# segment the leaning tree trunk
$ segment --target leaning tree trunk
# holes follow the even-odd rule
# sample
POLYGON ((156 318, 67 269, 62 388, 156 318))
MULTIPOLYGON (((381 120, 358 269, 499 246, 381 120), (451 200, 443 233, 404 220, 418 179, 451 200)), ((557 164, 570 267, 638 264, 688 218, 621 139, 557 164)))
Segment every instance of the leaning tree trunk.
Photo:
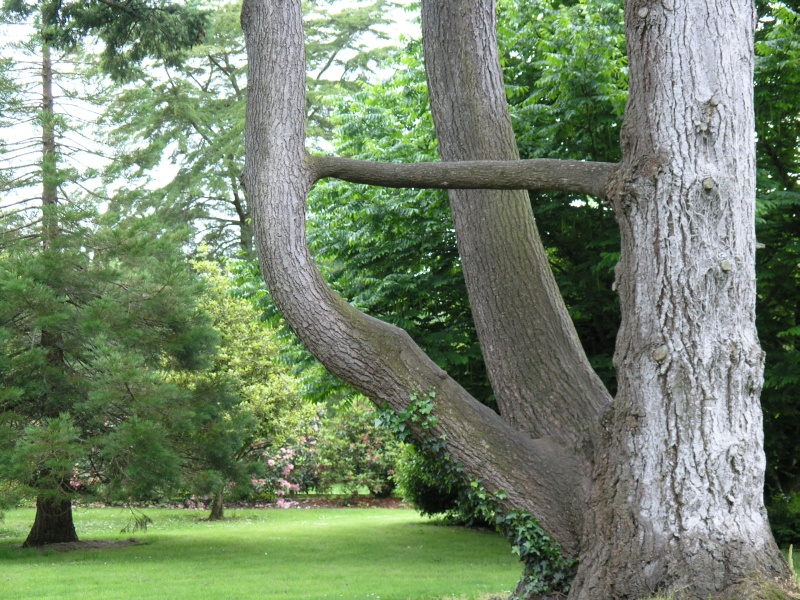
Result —
MULTIPOLYGON (((786 576, 786 566, 772 538, 763 503, 764 455, 760 395, 764 357, 755 331, 755 152, 753 96, 753 43, 755 12, 752 1, 690 0, 661 4, 626 1, 626 15, 631 92, 622 133, 623 164, 609 191, 621 230, 622 254, 615 277, 623 315, 615 354, 619 391, 605 425, 605 437, 595 464, 595 485, 590 501, 579 570, 571 599, 638 598, 660 588, 680 591, 682 597, 707 599, 751 575, 786 576)), ((750 597, 751 592, 735 593, 734 597, 750 597)))
MULTIPOLYGON (((492 386, 501 414, 516 428, 536 438, 552 435, 571 447, 580 446, 612 399, 589 364, 554 278, 532 212, 528 193, 524 190, 450 190, 449 194, 459 251, 476 329, 492 386)), ((497 42, 495 0, 425 0, 422 4, 422 27, 425 61, 431 105, 441 156, 444 161, 495 160, 515 160, 519 157, 508 108, 497 42)))
POLYGON ((35 521, 23 545, 24 548, 41 546, 51 544, 73 542, 77 543, 78 539, 73 522, 71 500, 67 497, 54 497, 43 495, 37 498, 35 521))

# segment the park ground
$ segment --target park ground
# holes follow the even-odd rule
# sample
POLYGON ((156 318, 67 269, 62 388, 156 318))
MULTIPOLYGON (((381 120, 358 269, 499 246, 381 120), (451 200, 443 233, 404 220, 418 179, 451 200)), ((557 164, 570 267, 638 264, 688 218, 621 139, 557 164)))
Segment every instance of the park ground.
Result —
POLYGON ((80 548, 19 549, 35 514, 32 509, 12 509, 0 525, 0 599, 142 599, 147 598, 236 600, 241 599, 363 599, 406 600, 410 599, 487 600, 493 597, 507 597, 519 578, 522 567, 503 538, 489 531, 444 526, 405 508, 319 508, 301 507, 288 509, 229 509, 223 522, 204 522, 207 511, 172 509, 144 509, 153 522, 146 531, 120 532, 130 521, 130 511, 120 508, 76 508, 75 515, 76 528, 82 543, 80 548))

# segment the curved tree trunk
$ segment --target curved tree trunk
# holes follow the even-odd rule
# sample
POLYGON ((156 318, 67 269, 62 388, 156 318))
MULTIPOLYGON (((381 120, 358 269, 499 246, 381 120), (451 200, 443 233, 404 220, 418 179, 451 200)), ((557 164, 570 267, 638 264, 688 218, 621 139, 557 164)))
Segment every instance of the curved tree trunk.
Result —
POLYGON ((622 133, 623 165, 610 193, 622 234, 622 254, 616 277, 623 312, 615 356, 620 390, 606 424, 606 435, 596 468, 596 485, 591 498, 578 576, 572 597, 582 599, 640 597, 660 588, 679 590, 688 598, 710 598, 755 572, 769 577, 787 575, 786 566, 772 538, 763 503, 764 454, 760 398, 763 358, 755 329, 755 152, 752 81, 755 10, 751 1, 683 0, 670 8, 627 1, 626 15, 630 65, 630 96, 622 133))
POLYGON ((78 541, 73 521, 71 503, 70 498, 53 498, 49 496, 37 496, 35 521, 22 547, 37 547, 50 544, 74 542, 78 541))

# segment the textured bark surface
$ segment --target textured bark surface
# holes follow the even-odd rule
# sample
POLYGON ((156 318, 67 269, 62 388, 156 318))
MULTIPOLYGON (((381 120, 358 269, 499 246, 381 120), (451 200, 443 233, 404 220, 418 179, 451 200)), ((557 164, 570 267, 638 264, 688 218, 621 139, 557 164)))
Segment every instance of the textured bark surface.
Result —
MULTIPOLYGON (((531 512, 568 555, 582 560, 569 598, 584 600, 641 598, 663 589, 694 600, 740 597, 753 581, 787 577, 789 571, 771 537, 762 501, 764 462, 759 398, 763 361, 754 326, 754 157, 752 79, 754 10, 750 1, 674 0, 667 5, 628 0, 626 7, 631 78, 630 99, 623 131, 623 162, 606 188, 622 230, 622 255, 616 276, 624 317, 615 355, 620 393, 613 403, 588 364, 551 275, 525 192, 451 192, 451 201, 468 287, 482 345, 505 421, 475 400, 425 355, 404 331, 358 312, 330 289, 312 263, 305 239, 305 198, 323 171, 335 177, 355 169, 353 163, 308 157, 304 147, 304 65, 300 0, 245 0, 242 17, 249 59, 245 185, 252 208, 257 251, 271 295, 294 331, 325 366, 377 402, 402 411, 412 395, 436 391, 437 428, 425 433, 443 437, 452 456, 491 490, 506 490, 510 506, 531 512)), ((493 1, 424 0, 423 31, 432 105, 444 161, 517 159, 497 59, 493 1)), ((445 184, 437 171, 427 183, 445 184)), ((411 173, 410 187, 423 182, 411 173)))
POLYGON ((309 159, 313 164, 316 178, 332 177, 352 182, 387 187, 408 188, 412 187, 437 189, 548 190, 558 189, 567 192, 588 194, 600 198, 604 198, 607 185, 618 166, 610 163, 564 160, 535 159, 531 160, 445 162, 405 164, 364 161, 335 157, 322 157, 314 156, 309 159))
POLYGON ((67 498, 55 498, 40 496, 37 500, 35 520, 30 532, 22 547, 36 547, 51 544, 77 542, 78 538, 74 526, 72 515, 71 500, 67 498))
POLYGON ((248 0, 243 7, 242 19, 248 51, 249 77, 244 183, 255 214, 254 231, 260 263, 273 299, 296 334, 327 368, 380 404, 385 403, 399 411, 407 406, 412 395, 436 391, 437 428, 428 434, 445 437, 448 449, 472 476, 480 478, 488 490, 504 490, 508 495, 508 504, 530 512, 561 541, 568 554, 577 551, 577 534, 581 526, 577 500, 582 496, 583 466, 551 439, 533 440, 519 432, 469 394, 428 358, 403 330, 370 317, 351 307, 326 284, 310 258, 305 235, 305 200, 314 179, 314 170, 304 149, 304 102, 305 84, 301 6, 299 1, 271 0, 248 0))
POLYGON ((625 5, 630 63, 630 95, 622 137, 624 157, 619 176, 610 190, 622 234, 622 254, 616 276, 623 314, 615 356, 620 390, 606 424, 604 445, 596 463, 596 486, 592 496, 574 598, 638 598, 661 588, 679 590, 682 597, 707 599, 748 575, 785 576, 787 572, 769 530, 762 499, 765 462, 759 395, 762 383, 763 356, 756 336, 754 253, 755 159, 752 86, 754 6, 746 1, 683 0, 664 5, 629 0, 625 5))
MULTIPOLYGON (((518 429, 534 437, 554 436, 572 448, 582 443, 611 398, 587 361, 554 279, 536 227, 526 191, 450 191, 450 201, 469 298, 485 362, 501 414, 518 429)), ((489 0, 466 2, 451 0, 425 0, 422 4, 423 43, 431 104, 442 160, 514 160, 519 158, 510 120, 497 47, 495 1, 489 0)))

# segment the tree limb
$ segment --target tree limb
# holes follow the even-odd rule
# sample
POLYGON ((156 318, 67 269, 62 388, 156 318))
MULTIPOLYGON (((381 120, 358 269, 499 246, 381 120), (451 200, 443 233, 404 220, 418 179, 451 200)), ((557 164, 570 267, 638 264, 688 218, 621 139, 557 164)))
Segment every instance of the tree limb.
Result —
POLYGON ((403 164, 355 160, 337 157, 311 156, 309 160, 313 168, 316 179, 331 177, 355 183, 397 188, 545 190, 587 194, 597 198, 605 198, 605 188, 618 166, 612 163, 545 159, 519 160, 489 160, 403 164))
POLYGON ((348 304, 329 287, 314 264, 307 245, 305 227, 306 198, 316 174, 305 151, 305 71, 301 0, 245 0, 242 15, 249 61, 246 146, 244 185, 253 211, 255 235, 261 267, 274 301, 294 332, 326 367, 379 404, 386 404, 398 412, 407 407, 413 394, 435 393, 438 425, 426 433, 444 441, 450 454, 474 477, 479 478, 489 490, 504 490, 508 495, 507 504, 530 512, 561 545, 568 557, 575 554, 582 525, 580 503, 585 496, 584 479, 585 466, 575 452, 550 438, 534 439, 518 431, 489 408, 479 403, 430 359, 402 329, 370 317, 348 304))

